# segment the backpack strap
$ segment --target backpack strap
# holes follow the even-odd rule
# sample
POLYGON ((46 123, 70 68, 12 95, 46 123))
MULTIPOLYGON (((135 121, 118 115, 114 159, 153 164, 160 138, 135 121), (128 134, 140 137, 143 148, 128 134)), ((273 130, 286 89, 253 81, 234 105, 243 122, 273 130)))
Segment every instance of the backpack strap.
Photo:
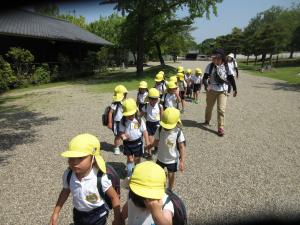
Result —
POLYGON ((225 63, 224 66, 225 66, 226 74, 229 75, 229 68, 228 63, 225 63))
POLYGON ((212 73, 213 67, 214 69, 214 64, 212 63, 210 63, 209 68, 208 74, 211 75, 212 73))
POLYGON ((68 167, 69 172, 68 170, 67 179, 67 183, 69 187, 70 185, 70 181, 72 174, 72 170, 69 168, 68 167))
POLYGON ((167 93, 164 93, 163 100, 163 108, 167 108, 165 107, 166 103, 166 99, 167 93))
POLYGON ((159 126, 158 130, 159 132, 159 138, 160 140, 160 135, 162 130, 162 126, 159 126))
MULTIPOLYGON (((97 175, 97 188, 100 196, 104 201, 105 199, 105 193, 103 191, 102 184, 101 180, 102 181, 103 172, 99 169, 97 175)), ((104 202, 106 203, 105 200, 104 202)))

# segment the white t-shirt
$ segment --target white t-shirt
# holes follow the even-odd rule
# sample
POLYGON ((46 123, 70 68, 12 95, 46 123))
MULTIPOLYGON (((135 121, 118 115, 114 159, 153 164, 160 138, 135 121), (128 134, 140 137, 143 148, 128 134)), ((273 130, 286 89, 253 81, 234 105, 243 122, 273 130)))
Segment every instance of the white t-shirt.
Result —
MULTIPOLYGON (((221 84, 217 83, 215 79, 215 75, 216 69, 220 71, 219 72, 227 74, 226 73, 225 65, 223 64, 220 65, 215 67, 215 66, 213 67, 212 72, 210 75, 210 83, 208 87, 208 90, 211 90, 219 92, 228 91, 228 84, 226 83, 221 84)), ((209 72, 210 64, 208 64, 205 70, 205 73, 209 74, 209 72)), ((229 75, 233 75, 232 67, 231 69, 229 66, 229 75)))
POLYGON ((148 95, 148 92, 143 92, 145 93, 138 93, 137 96, 137 103, 145 103, 145 100, 148 95))
POLYGON ((146 126, 144 121, 142 120, 140 121, 140 125, 136 118, 135 117, 132 121, 130 120, 126 120, 125 123, 125 128, 121 121, 120 126, 119 128, 120 132, 127 134, 129 138, 128 137, 128 141, 134 141, 142 137, 143 132, 146 130, 146 126))
POLYGON ((114 116, 116 116, 112 119, 117 122, 121 120, 123 116, 122 112, 123 114, 123 110, 122 105, 121 103, 112 103, 110 107, 114 112, 114 116), (115 110, 118 109, 117 111, 115 110))
MULTIPOLYGON (((94 209, 103 205, 105 201, 101 197, 98 191, 97 184, 97 177, 98 169, 94 167, 87 176, 83 178, 79 181, 75 173, 73 171, 71 176, 69 186, 67 180, 67 176, 70 170, 68 169, 64 171, 63 178, 63 188, 70 189, 73 197, 73 205, 77 210, 82 211, 90 211, 94 209)), ((102 189, 104 193, 112 186, 111 182, 108 178, 106 174, 104 174, 101 179, 102 189)))
MULTIPOLYGON (((179 155, 177 148, 177 136, 180 129, 176 127, 174 129, 170 130, 165 130, 163 127, 159 135, 159 129, 157 129, 155 134, 154 136, 155 140, 159 140, 158 149, 158 154, 157 159, 161 162, 166 164, 170 164, 174 163, 178 161, 179 155)), ((182 131, 178 139, 178 143, 184 142, 185 138, 182 131)))
POLYGON ((164 101, 164 105, 166 108, 171 107, 177 108, 178 105, 176 95, 174 94, 167 93, 163 96, 162 97, 162 101, 164 101))
POLYGON ((185 80, 181 81, 178 81, 178 85, 179 91, 185 91, 186 87, 187 89, 187 84, 185 80))
POLYGON ((148 104, 142 108, 142 110, 145 114, 146 112, 146 121, 155 122, 160 121, 160 107, 163 107, 158 103, 156 103, 153 108, 150 103, 146 103, 148 104))
POLYGON ((231 62, 228 62, 229 69, 230 67, 233 72, 233 76, 236 76, 236 72, 235 68, 239 67, 238 66, 236 60, 232 60, 231 62))
POLYGON ((201 84, 202 77, 200 76, 193 75, 191 79, 192 80, 194 84, 201 84))
MULTIPOLYGON (((131 199, 128 199, 128 224, 131 225, 155 225, 154 221, 150 212, 149 211, 149 210, 138 207, 133 203, 131 199)), ((174 207, 172 202, 170 201, 164 206, 163 210, 169 210, 174 216, 174 207)), ((166 193, 162 200, 163 202, 164 205, 166 201, 168 197, 168 196, 166 193)))
POLYGON ((159 91, 160 94, 164 94, 166 90, 166 86, 162 81, 161 83, 157 85, 158 84, 155 84, 155 88, 159 91))

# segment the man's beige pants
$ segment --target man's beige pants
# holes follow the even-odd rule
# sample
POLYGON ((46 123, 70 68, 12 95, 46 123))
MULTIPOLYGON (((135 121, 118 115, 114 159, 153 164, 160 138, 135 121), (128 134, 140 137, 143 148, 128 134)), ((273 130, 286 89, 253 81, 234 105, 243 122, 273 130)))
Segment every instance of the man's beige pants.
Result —
POLYGON ((227 100, 227 97, 226 92, 219 92, 211 90, 208 90, 206 94, 206 104, 207 102, 205 113, 205 120, 206 122, 210 122, 212 115, 212 111, 216 101, 217 101, 217 112, 218 128, 224 128, 225 120, 225 112, 227 100))

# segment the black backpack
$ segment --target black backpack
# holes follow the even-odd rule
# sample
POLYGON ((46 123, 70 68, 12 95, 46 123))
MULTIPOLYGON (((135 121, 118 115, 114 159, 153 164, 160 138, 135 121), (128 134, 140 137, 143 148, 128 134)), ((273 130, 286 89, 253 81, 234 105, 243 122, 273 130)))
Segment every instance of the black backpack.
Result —
MULTIPOLYGON (((216 82, 219 84, 228 83, 227 76, 223 76, 221 74, 217 73, 216 68, 214 73, 215 77, 214 77, 216 82)), ((212 74, 212 72, 213 68, 217 67, 212 63, 210 63, 209 72, 210 77, 212 74)), ((229 74, 229 68, 227 63, 225 63, 224 66, 225 66, 226 74, 227 75, 229 74)))
MULTIPOLYGON (((118 174, 112 166, 106 163, 106 173, 109 180, 111 180, 112 184, 113 187, 119 196, 120 196, 120 179, 118 174)), ((97 188, 99 193, 101 197, 104 201, 110 210, 111 208, 112 210, 112 204, 111 200, 107 194, 103 192, 102 187, 101 179, 103 175, 102 171, 100 170, 99 169, 97 176, 97 188)), ((69 171, 67 175, 67 180, 68 186, 70 183, 71 176, 72 174, 72 170, 69 170, 69 171)))
POLYGON ((167 200, 166 201, 163 206, 163 207, 171 201, 173 205, 174 209, 174 214, 172 220, 172 224, 175 225, 187 225, 187 214, 185 206, 183 202, 175 193, 168 189, 167 188, 166 193, 168 196, 167 200))
MULTIPOLYGON (((102 122, 103 126, 107 126, 108 124, 108 115, 111 109, 110 105, 109 107, 108 105, 105 109, 103 114, 102 115, 102 122)), ((117 104, 116 110, 114 111, 112 117, 113 115, 113 119, 114 121, 115 114, 118 110, 118 107, 119 109, 121 103, 120 103, 116 102, 118 103, 114 103, 112 104, 117 104)))
MULTIPOLYGON (((179 127, 179 132, 177 133, 176 144, 177 149, 179 152, 179 142, 178 141, 180 136, 182 132, 182 131, 179 127)), ((159 128, 159 137, 160 139, 160 135, 162 128, 162 126, 159 126, 158 130, 159 128)), ((182 143, 184 143, 184 146, 186 146, 186 140, 182 143)))

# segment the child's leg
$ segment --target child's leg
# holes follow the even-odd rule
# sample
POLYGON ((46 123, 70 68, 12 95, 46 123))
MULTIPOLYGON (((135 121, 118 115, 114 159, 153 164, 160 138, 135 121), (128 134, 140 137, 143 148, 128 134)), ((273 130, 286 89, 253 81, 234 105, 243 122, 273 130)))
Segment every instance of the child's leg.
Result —
POLYGON ((133 168, 134 168, 134 156, 132 155, 127 155, 127 177, 131 177, 133 168))
MULTIPOLYGON (((154 136, 150 135, 149 136, 149 140, 150 144, 153 144, 154 140, 154 136)), ((151 156, 152 153, 152 149, 149 149, 148 152, 151 156)))
POLYGON ((140 163, 141 159, 140 157, 135 156, 134 159, 134 164, 136 165, 140 163))
POLYGON ((169 184, 168 188, 171 190, 173 190, 174 185, 175 181, 175 172, 168 172, 168 180, 169 184))
POLYGON ((121 144, 121 138, 119 136, 115 136, 114 143, 114 154, 120 154, 120 147, 119 147, 121 144))

